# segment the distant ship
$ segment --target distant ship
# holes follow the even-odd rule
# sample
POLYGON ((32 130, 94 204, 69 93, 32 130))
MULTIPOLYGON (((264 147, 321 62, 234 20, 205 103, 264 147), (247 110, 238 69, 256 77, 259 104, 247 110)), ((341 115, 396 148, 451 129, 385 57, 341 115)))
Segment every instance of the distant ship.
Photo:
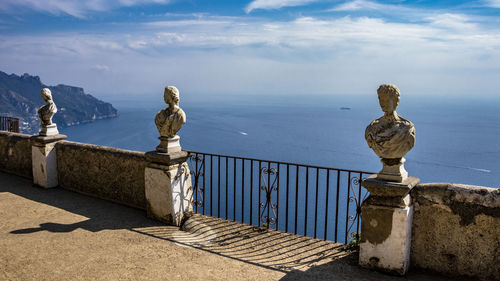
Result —
POLYGON ((342 107, 339 109, 344 110, 351 110, 351 108, 349 107, 342 107))

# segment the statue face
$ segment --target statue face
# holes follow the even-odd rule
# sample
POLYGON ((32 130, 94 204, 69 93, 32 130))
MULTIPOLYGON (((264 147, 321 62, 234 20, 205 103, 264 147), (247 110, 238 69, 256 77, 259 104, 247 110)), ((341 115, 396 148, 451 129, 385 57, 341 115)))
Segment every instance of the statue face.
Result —
POLYGON ((178 93, 174 92, 171 92, 171 99, 174 104, 178 105, 179 103, 179 97, 178 93))
POLYGON ((397 101, 394 100, 390 95, 386 94, 379 94, 379 103, 383 112, 387 114, 390 114, 395 111, 395 110, 397 106, 397 101))
POLYGON ((164 94, 164 99, 167 104, 173 104, 178 105, 179 103, 179 95, 178 93, 174 91, 170 91, 169 89, 165 89, 164 94))

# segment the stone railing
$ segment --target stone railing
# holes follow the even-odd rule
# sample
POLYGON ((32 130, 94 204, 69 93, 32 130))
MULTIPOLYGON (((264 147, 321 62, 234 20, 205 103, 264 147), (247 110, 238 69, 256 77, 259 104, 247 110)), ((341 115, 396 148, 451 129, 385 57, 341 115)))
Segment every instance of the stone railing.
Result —
POLYGON ((147 164, 145 153, 82 143, 65 141, 57 142, 56 148, 57 150, 57 166, 59 186, 68 189, 123 204, 138 208, 145 209, 146 205, 144 186, 144 170, 147 164))
POLYGON ((0 171, 2 171, 18 175, 27 178, 32 178, 32 157, 30 135, 23 134, 4 131, 0 131, 0 171))
MULTIPOLYGON (((58 141, 56 145, 55 154, 57 172, 55 173, 58 186, 85 194, 142 209, 146 209, 146 204, 144 186, 144 171, 147 164, 145 153, 89 144, 65 141, 58 141)), ((0 131, 0 171, 18 175, 27 178, 33 179, 33 169, 32 148, 34 144, 33 135, 22 134, 0 131)))
POLYGON ((484 280, 500 280, 500 210, 500 189, 455 184, 439 183, 428 183, 417 185, 411 192, 414 204, 413 225, 412 223, 411 262, 412 266, 452 275, 463 275, 480 278, 484 280))

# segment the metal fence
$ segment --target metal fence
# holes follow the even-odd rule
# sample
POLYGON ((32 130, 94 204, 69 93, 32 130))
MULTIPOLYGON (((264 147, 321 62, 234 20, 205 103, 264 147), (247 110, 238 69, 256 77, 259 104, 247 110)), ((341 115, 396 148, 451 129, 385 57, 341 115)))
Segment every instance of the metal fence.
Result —
POLYGON ((0 130, 6 131, 19 133, 19 119, 14 117, 0 116, 0 130))
POLYGON ((194 191, 194 211, 198 213, 236 221, 268 229, 272 228, 278 230, 342 243, 346 243, 355 239, 359 241, 361 203, 369 193, 360 184, 362 179, 373 173, 369 172, 350 170, 248 158, 196 152, 190 152, 190 162, 194 191))

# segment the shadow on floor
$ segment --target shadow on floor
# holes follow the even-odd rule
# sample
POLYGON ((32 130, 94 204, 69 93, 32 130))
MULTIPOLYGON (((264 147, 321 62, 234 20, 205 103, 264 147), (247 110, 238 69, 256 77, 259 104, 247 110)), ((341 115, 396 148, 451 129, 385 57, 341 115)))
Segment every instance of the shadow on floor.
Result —
POLYGON ((286 273, 296 269, 303 269, 323 261, 329 261, 345 254, 344 245, 272 230, 267 230, 244 224, 196 214, 188 220, 186 224, 193 224, 187 231, 174 231, 170 229, 162 229, 157 227, 147 228, 136 228, 132 231, 175 242, 182 245, 197 248, 207 252, 269 269, 286 273))
POLYGON ((44 222, 35 227, 13 230, 12 234, 22 235, 42 231, 46 231, 58 233, 67 233, 79 229, 95 232, 105 230, 126 229, 133 232, 176 243, 179 245, 193 248, 268 269, 282 272, 286 274, 281 280, 453 280, 440 277, 434 277, 425 273, 412 272, 406 277, 400 277, 390 276, 360 268, 357 264, 357 253, 346 251, 343 245, 306 237, 271 230, 267 231, 252 226, 206 216, 196 215, 192 218, 195 222, 188 231, 181 231, 178 227, 168 226, 147 218, 145 211, 136 209, 58 188, 52 189, 44 189, 32 186, 31 180, 26 179, 0 172, 0 194, 6 192, 89 218, 86 220, 70 224, 63 224, 51 222, 44 222))
POLYGON ((322 260, 335 258, 343 254, 341 245, 301 236, 274 231, 267 231, 251 226, 206 216, 198 215, 192 217, 196 222, 189 231, 181 231, 178 227, 168 226, 147 218, 144 211, 80 194, 59 188, 45 189, 33 186, 30 180, 6 174, 0 172, 0 193, 5 192, 89 218, 85 220, 69 224, 64 224, 48 221, 34 222, 38 226, 12 230, 11 234, 24 235, 41 231, 46 231, 56 233, 68 233, 78 229, 82 229, 93 232, 105 230, 125 229, 140 234, 176 243, 179 245, 193 248, 261 267, 286 273, 299 268, 306 268, 322 260))
POLYGON ((14 230, 10 233, 17 234, 26 234, 41 231, 60 232, 70 232, 79 228, 94 232, 103 230, 122 229, 131 229, 137 227, 145 227, 160 226, 163 224, 147 218, 145 211, 102 200, 59 188, 45 189, 34 186, 30 180, 0 172, 0 193, 7 192, 20 196, 27 199, 55 207, 76 214, 89 218, 87 220, 71 224, 50 223, 42 223, 38 227, 14 230))

